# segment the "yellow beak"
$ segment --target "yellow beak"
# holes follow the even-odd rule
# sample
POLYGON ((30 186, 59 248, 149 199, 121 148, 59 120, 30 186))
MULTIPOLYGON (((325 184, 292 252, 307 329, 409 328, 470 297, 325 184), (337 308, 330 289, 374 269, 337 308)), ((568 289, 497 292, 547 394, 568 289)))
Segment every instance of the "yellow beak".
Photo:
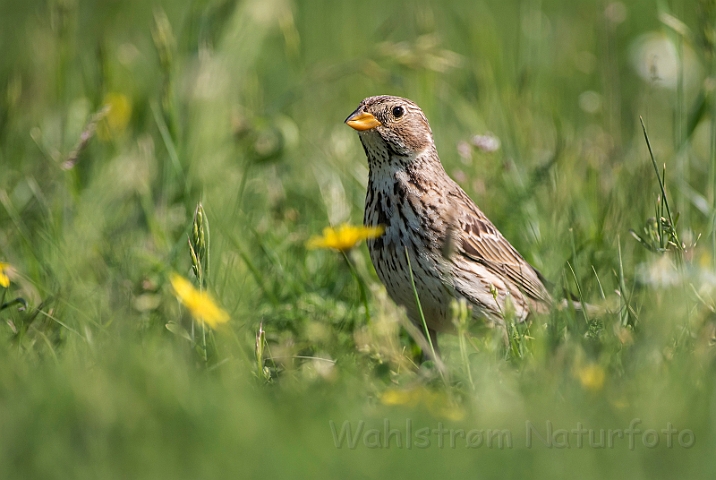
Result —
POLYGON ((382 125, 380 121, 375 118, 372 114, 365 112, 354 112, 344 121, 347 125, 358 131, 364 131, 369 130, 378 126, 382 125))

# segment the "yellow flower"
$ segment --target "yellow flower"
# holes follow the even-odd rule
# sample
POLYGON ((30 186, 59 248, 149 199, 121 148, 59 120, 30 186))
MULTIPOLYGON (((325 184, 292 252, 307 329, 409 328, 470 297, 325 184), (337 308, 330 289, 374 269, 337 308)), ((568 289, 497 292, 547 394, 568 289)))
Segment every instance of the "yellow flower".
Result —
POLYGON ((170 276, 170 281, 176 296, 180 301, 189 311, 195 320, 206 323, 210 327, 214 329, 221 324, 228 322, 229 318, 229 314, 217 305, 208 293, 196 289, 190 281, 175 273, 170 276))
POLYGON ((449 398, 445 393, 435 392, 423 387, 418 387, 406 390, 396 389, 388 389, 381 394, 380 401, 385 405, 393 406, 398 405, 406 405, 412 407, 419 405, 423 406, 433 415, 455 421, 462 420, 465 416, 465 411, 460 407, 451 402, 449 398))
POLYGON ((132 108, 129 100, 127 96, 120 93, 113 92, 107 94, 103 99, 103 104, 110 108, 103 120, 99 123, 97 133, 100 139, 104 141, 108 141, 113 137, 125 130, 131 117, 132 108))
POLYGON ((10 280, 7 274, 8 269, 9 271, 10 265, 6 263, 0 262, 0 286, 6 288, 8 288, 10 284, 10 280))
POLYGON ((410 389, 410 390, 394 389, 390 388, 383 392, 380 397, 381 402, 385 405, 405 405, 414 406, 420 402, 423 391, 420 389, 410 389))
POLYGON ((588 366, 582 367, 577 371, 577 375, 583 388, 594 392, 601 390, 605 381, 605 373, 602 367, 596 364, 589 364, 588 366))
POLYGON ((328 227, 323 230, 323 236, 313 236, 307 243, 307 248, 327 248, 342 251, 347 251, 355 247, 356 244, 363 240, 376 238, 380 236, 384 233, 384 229, 383 225, 376 227, 352 226, 347 224, 343 224, 337 228, 328 227))

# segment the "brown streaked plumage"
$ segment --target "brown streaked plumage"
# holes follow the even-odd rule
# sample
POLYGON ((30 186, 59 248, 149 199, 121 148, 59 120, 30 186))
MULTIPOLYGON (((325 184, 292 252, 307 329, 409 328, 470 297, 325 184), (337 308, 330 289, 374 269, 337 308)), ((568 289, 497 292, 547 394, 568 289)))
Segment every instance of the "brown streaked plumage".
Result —
POLYGON ((431 337, 436 338, 435 333, 453 330, 449 310, 451 298, 465 298, 472 307, 473 315, 500 325, 504 324, 505 312, 510 308, 518 321, 525 321, 531 312, 546 312, 553 302, 541 276, 502 235, 462 189, 446 173, 439 159, 427 118, 413 101, 393 96, 367 97, 346 120, 347 124, 357 130, 368 160, 370 174, 366 198, 364 222, 366 226, 385 225, 385 235, 368 242, 371 259, 379 277, 393 300, 406 308, 411 321, 420 325, 420 317, 414 297, 406 255, 407 249, 419 298, 431 337))

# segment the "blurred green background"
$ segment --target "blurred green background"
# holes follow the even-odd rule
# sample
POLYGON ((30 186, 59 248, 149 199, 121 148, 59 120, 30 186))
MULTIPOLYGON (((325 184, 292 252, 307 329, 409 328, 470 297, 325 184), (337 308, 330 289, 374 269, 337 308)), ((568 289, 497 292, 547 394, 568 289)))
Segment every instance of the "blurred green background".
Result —
POLYGON ((711 478, 715 463, 716 392, 714 388, 716 125, 715 84, 716 3, 712 0, 615 2, 591 0, 359 2, 267 0, 122 1, 0 1, 0 260, 11 284, 0 288, 0 305, 23 299, 0 310, 0 471, 4 478, 211 478, 557 477, 711 478), (443 381, 430 366, 417 367, 413 343, 398 327, 403 314, 387 299, 362 245, 344 258, 336 252, 307 250, 304 242, 328 225, 361 224, 368 168, 356 134, 342 123, 364 97, 390 93, 414 99, 428 115, 444 166, 528 260, 552 280, 556 297, 565 291, 591 303, 609 305, 610 313, 594 319, 568 308, 511 331, 510 350, 490 330, 440 337, 448 372, 443 381), (191 279, 188 239, 197 202, 202 202, 210 227, 208 290, 231 317, 228 326, 203 336, 173 294, 166 277, 173 270, 191 279), (405 448, 406 418, 418 429, 509 430, 513 446, 468 448, 463 436, 440 447, 434 434, 429 448, 405 448), (577 434, 556 434, 551 449, 536 438, 526 447, 526 421, 544 435, 547 429, 625 430, 635 418, 641 421, 633 450, 625 437, 615 437, 611 448, 578 447, 577 434), (346 420, 383 433, 386 422, 403 433, 401 448, 368 448, 375 437, 359 435, 356 448, 336 448, 329 421, 339 430, 346 420), (369 324, 358 285, 346 259, 369 289, 369 324), (693 432, 667 445, 666 425, 693 432), (654 428, 660 444, 646 448, 642 432, 654 428), (655 158, 652 164, 639 118, 644 120, 655 158), (654 166, 665 179, 667 212, 654 166), (483 148, 477 135, 488 136, 498 149, 483 148))

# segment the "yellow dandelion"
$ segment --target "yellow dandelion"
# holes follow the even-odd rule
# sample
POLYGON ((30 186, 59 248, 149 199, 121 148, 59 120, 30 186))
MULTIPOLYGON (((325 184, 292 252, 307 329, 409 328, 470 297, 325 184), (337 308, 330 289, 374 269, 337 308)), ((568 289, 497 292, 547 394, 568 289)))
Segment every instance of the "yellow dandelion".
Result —
POLYGON ((590 364, 580 368, 577 372, 577 376, 583 388, 595 392, 601 390, 605 381, 605 373, 602 367, 596 364, 590 364))
POLYGON ((323 230, 323 236, 314 236, 306 243, 307 247, 313 249, 322 248, 333 249, 344 252, 352 249, 361 241, 376 238, 380 236, 384 233, 384 226, 373 227, 355 226, 344 224, 337 228, 327 227, 323 230))
POLYGON ((6 288, 8 288, 10 284, 10 280, 7 274, 8 270, 10 269, 10 265, 6 263, 0 262, 0 286, 6 288))
POLYGON ((699 267, 700 266, 703 268, 709 268, 712 263, 712 258, 709 252, 705 250, 704 249, 698 258, 699 267))
POLYGON ((450 420, 457 421, 465 418, 465 411, 460 407, 451 402, 449 398, 446 394, 439 392, 434 392, 423 387, 419 387, 405 390, 399 389, 388 389, 381 394, 380 401, 385 405, 393 406, 400 405, 406 405, 412 407, 421 405, 429 411, 433 416, 440 417, 450 420))
POLYGON ((109 141, 112 137, 117 135, 125 130, 131 117, 132 108, 130 101, 126 95, 120 93, 113 92, 106 94, 103 100, 103 104, 109 107, 107 114, 98 126, 97 133, 100 139, 104 141, 109 141))
POLYGON ((208 293, 196 289, 189 280, 175 273, 170 276, 170 281, 176 296, 180 301, 189 311, 196 321, 204 322, 214 330, 221 324, 228 322, 229 318, 229 314, 217 305, 208 293))
POLYGON ((385 390, 381 395, 380 400, 382 404, 391 406, 400 405, 406 405, 415 406, 420 402, 421 398, 420 391, 417 389, 404 390, 400 389, 391 389, 393 388, 385 390))

